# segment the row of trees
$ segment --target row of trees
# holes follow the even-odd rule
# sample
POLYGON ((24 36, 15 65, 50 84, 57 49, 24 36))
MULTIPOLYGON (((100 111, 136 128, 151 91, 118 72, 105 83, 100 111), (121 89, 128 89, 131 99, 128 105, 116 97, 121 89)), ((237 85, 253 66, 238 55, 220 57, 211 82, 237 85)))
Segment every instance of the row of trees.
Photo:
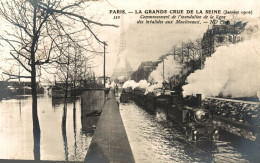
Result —
POLYGON ((174 80, 175 86, 181 85, 185 84, 185 81, 188 75, 198 69, 200 69, 202 68, 205 61, 207 55, 203 53, 202 44, 202 40, 201 38, 197 38, 197 39, 192 41, 190 40, 186 42, 183 42, 179 45, 173 45, 169 52, 169 53, 166 54, 161 56, 159 59, 159 61, 163 61, 167 56, 171 55, 175 58, 173 59, 178 62, 182 67, 180 73, 172 79, 168 79, 170 80, 174 80))
POLYGON ((65 103, 69 92, 74 92, 78 90, 84 86, 84 82, 89 79, 92 75, 92 71, 90 70, 93 68, 92 59, 96 56, 92 53, 85 53, 84 49, 71 41, 72 40, 68 40, 62 44, 62 48, 64 53, 53 63, 51 65, 43 66, 42 69, 48 73, 48 75, 45 76, 47 80, 51 83, 52 83, 52 79, 47 78, 51 76, 49 74, 53 74, 55 77, 55 81, 54 85, 56 83, 56 79, 62 84, 65 96, 65 103))
MULTIPOLYGON (((111 24, 106 24, 91 20, 85 15, 84 11, 88 5, 83 0, 73 1, 73 2, 58 0, 28 0, 24 1, 18 0, 7 1, 1 1, 0 11, 1 22, 5 27, 0 35, 0 40, 6 42, 1 45, 6 45, 11 48, 9 55, 10 54, 23 70, 27 72, 27 75, 15 74, 12 72, 5 72, 5 74, 12 78, 27 78, 31 80, 32 96, 32 112, 33 126, 34 148, 34 156, 36 160, 40 158, 40 126, 38 118, 37 107, 36 77, 41 74, 42 68, 47 71, 56 71, 57 74, 68 83, 75 80, 82 73, 76 73, 72 75, 71 71, 83 72, 83 69, 89 67, 83 66, 91 58, 84 56, 85 53, 98 54, 91 46, 94 41, 102 45, 106 44, 99 39, 93 30, 94 26, 107 26, 118 27, 111 24)), ((74 82, 74 86, 76 86, 76 82, 74 82)))
POLYGON ((180 74, 177 75, 168 79, 164 79, 169 83, 171 87, 173 86, 177 86, 181 87, 185 82, 186 79, 188 75, 198 69, 200 69, 203 67, 205 60, 208 55, 204 53, 202 46, 202 39, 200 38, 196 38, 198 39, 192 41, 190 40, 186 42, 182 42, 181 44, 177 45, 173 45, 169 52, 166 54, 159 57, 158 61, 149 63, 150 62, 144 62, 140 65, 139 69, 134 72, 131 77, 133 79, 137 81, 137 82, 142 79, 148 80, 148 78, 153 70, 155 70, 159 63, 166 59, 169 56, 173 56, 174 60, 180 64, 181 65, 181 69, 180 74), (149 68, 144 69, 144 65, 149 68))

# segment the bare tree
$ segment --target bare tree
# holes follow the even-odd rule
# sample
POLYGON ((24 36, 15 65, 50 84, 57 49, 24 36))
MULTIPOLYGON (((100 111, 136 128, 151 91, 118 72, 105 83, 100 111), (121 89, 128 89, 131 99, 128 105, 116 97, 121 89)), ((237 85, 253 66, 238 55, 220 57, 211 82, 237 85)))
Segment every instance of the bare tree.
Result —
POLYGON ((68 96, 68 94, 73 92, 78 88, 79 82, 82 78, 82 70, 85 70, 86 65, 89 65, 88 61, 94 56, 92 55, 83 55, 82 50, 82 49, 75 44, 69 40, 63 43, 61 48, 65 50, 62 56, 61 56, 57 59, 57 63, 53 63, 55 64, 55 73, 58 77, 58 80, 62 82, 65 85, 60 88, 64 90, 65 103, 68 96))
POLYGON ((202 40, 203 39, 200 38, 196 39, 194 43, 195 53, 199 61, 199 68, 201 69, 202 68, 202 64, 204 64, 203 59, 204 55, 203 57, 202 46, 202 40))
MULTIPOLYGON (((59 90, 62 89, 64 93, 64 103, 61 130, 62 128, 62 134, 64 143, 65 157, 66 161, 68 161, 68 148, 67 137, 66 129, 67 107, 67 99, 69 95, 72 96, 76 94, 73 94, 80 83, 79 80, 80 80, 82 76, 81 77, 82 70, 85 70, 87 63, 92 56, 93 55, 89 55, 87 56, 82 54, 82 48, 77 46, 76 42, 72 42, 71 40, 66 40, 68 41, 63 42, 61 47, 59 48, 64 50, 63 51, 63 55, 61 55, 55 64, 55 73, 58 77, 58 80, 62 82, 62 88, 59 88, 59 90)), ((75 100, 74 103, 74 109, 73 113, 75 116, 75 100)), ((56 87, 60 87, 57 83, 56 87)))
MULTIPOLYGON (((71 3, 58 0, 28 0, 24 1, 18 0, 14 0, 10 1, 6 0, 7 1, 1 1, 0 14, 9 28, 0 37, 0 39, 5 41, 11 48, 10 55, 30 74, 27 76, 21 76, 31 79, 32 96, 32 112, 33 124, 34 146, 34 159, 40 159, 40 128, 37 111, 37 103, 36 80, 37 67, 46 64, 56 62, 58 57, 63 54, 62 49, 57 50, 64 37, 66 37, 74 42, 72 35, 79 32, 88 30, 90 33, 98 42, 103 43, 92 30, 92 25, 103 26, 112 26, 116 27, 115 25, 105 24, 94 21, 86 17, 81 11, 84 11, 84 1, 78 1, 71 3), (71 28, 70 25, 74 23, 81 23, 81 28, 71 28)), ((8 75, 13 77, 21 77, 19 74, 13 74, 5 73, 8 75)))

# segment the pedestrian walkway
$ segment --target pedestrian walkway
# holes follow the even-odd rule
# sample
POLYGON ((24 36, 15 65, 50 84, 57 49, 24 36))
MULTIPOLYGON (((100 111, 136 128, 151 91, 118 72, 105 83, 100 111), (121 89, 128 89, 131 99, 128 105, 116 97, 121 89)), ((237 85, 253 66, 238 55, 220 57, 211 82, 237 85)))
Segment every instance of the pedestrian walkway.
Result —
POLYGON ((99 162, 97 163, 104 162, 120 162, 124 163, 129 162, 134 162, 134 159, 126 133, 119 110, 118 104, 116 100, 112 91, 110 91, 108 97, 107 101, 106 101, 101 115, 98 122, 96 130, 94 134, 89 148, 85 160, 87 162, 99 162))

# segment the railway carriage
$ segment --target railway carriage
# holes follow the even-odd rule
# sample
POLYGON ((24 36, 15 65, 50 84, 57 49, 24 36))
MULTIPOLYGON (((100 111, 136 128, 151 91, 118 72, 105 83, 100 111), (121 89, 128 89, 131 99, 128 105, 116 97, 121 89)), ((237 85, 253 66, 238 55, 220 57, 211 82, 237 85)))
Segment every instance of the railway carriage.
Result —
POLYGON ((185 98, 181 97, 183 96, 173 91, 169 91, 161 90, 161 95, 158 90, 153 94, 151 93, 145 94, 144 91, 136 89, 131 92, 127 93, 132 96, 131 99, 135 101, 139 106, 147 108, 150 112, 155 112, 155 110, 159 108, 165 110, 167 119, 171 120, 179 124, 184 131, 185 134, 190 141, 213 141, 218 140, 219 136, 219 129, 214 125, 213 120, 213 112, 205 109, 201 108, 201 95, 197 95, 196 97, 192 96, 185 98))

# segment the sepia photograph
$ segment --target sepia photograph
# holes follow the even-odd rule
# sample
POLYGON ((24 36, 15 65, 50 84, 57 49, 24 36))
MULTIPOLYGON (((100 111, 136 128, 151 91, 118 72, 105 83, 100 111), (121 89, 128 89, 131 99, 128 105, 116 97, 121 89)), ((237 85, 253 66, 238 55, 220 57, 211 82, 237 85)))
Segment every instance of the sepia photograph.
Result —
POLYGON ((135 0, 0 0, 0 162, 78 162, 101 163, 228 163, 257 163, 260 159, 260 0, 254 0, 135 0))

